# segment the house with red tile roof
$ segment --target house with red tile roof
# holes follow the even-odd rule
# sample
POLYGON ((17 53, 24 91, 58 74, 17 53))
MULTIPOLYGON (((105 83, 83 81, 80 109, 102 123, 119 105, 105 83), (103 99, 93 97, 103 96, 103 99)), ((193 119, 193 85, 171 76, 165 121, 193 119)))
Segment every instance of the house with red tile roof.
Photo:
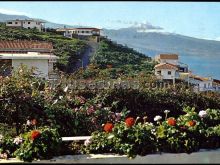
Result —
POLYGON ((43 77, 47 79, 49 78, 49 74, 53 72, 53 63, 55 63, 58 58, 58 57, 53 54, 53 47, 52 43, 45 42, 41 41, 37 41, 17 40, 11 40, 13 41, 5 40, 0 40, 0 67, 1 73, 3 76, 10 75, 12 70, 17 68, 22 64, 26 65, 30 68, 33 67, 37 68, 36 73, 38 76, 43 77))
POLYGON ((155 68, 155 74, 157 77, 158 78, 164 80, 171 80, 175 81, 176 78, 178 73, 178 69, 177 65, 172 64, 168 63, 162 63, 155 65, 154 70, 155 68))

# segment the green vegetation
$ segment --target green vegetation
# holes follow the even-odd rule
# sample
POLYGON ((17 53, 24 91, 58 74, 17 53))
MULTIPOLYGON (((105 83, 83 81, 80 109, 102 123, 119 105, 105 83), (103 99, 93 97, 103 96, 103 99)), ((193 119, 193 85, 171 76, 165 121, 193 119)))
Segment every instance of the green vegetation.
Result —
POLYGON ((99 68, 101 69, 112 68, 111 72, 120 72, 126 75, 135 75, 138 73, 143 72, 147 74, 151 74, 153 70, 153 68, 155 64, 151 61, 151 58, 130 48, 115 43, 107 39, 103 39, 100 43, 97 51, 93 56, 91 59, 91 63, 95 65, 99 68))
POLYGON ((9 28, 4 25, 5 24, 0 24, 0 39, 3 40, 30 40, 45 41, 52 42, 53 44, 54 50, 54 54, 61 58, 58 61, 57 66, 61 71, 70 72, 72 71, 72 68, 77 60, 77 59, 81 58, 80 55, 85 51, 86 47, 86 43, 82 40, 74 39, 67 38, 58 33, 52 31, 48 32, 40 32, 36 29, 27 29, 9 28))

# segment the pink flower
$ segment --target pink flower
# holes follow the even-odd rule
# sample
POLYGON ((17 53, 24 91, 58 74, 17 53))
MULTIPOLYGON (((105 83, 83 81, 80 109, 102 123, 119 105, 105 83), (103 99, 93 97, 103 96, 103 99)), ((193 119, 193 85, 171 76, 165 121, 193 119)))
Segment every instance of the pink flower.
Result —
POLYGON ((90 106, 87 110, 87 114, 89 115, 95 112, 94 106, 90 106))

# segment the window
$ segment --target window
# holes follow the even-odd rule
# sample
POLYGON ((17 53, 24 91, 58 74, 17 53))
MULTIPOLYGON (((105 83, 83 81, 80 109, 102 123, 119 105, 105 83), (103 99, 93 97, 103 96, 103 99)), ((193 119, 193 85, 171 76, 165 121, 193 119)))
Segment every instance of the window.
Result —
POLYGON ((30 24, 30 22, 27 23, 30 24))
POLYGON ((157 74, 160 75, 161 75, 161 71, 157 71, 157 74))
POLYGON ((18 22, 15 22, 15 24, 18 24, 18 22))
POLYGON ((84 33, 84 31, 81 32, 84 33))
POLYGON ((12 22, 7 22, 7 24, 12 24, 12 22))
POLYGON ((168 75, 171 75, 171 71, 168 71, 168 75))
POLYGON ((204 84, 204 88, 206 88, 206 84, 204 84))
POLYGON ((27 28, 30 29, 30 27, 27 28))

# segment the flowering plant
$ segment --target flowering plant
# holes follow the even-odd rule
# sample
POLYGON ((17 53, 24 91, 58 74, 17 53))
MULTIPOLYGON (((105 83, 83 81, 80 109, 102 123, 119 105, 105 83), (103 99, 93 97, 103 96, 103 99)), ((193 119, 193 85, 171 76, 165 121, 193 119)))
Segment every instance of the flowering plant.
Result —
POLYGON ((143 123, 145 124, 137 123, 135 119, 131 117, 130 117, 123 121, 115 124, 111 132, 103 132, 105 131, 99 132, 100 131, 93 132, 92 137, 89 142, 85 147, 84 152, 89 153, 112 153, 125 154, 129 157, 134 157, 138 154, 139 155, 144 155, 152 153, 156 151, 156 139, 152 131, 154 128, 153 124, 147 122, 143 123))
POLYGON ((22 160, 27 161, 31 161, 35 159, 47 159, 51 158, 58 153, 59 153, 61 141, 61 139, 56 129, 52 129, 48 127, 42 127, 37 130, 33 130, 24 134, 21 135, 24 140, 24 141, 21 145, 14 153, 15 156, 22 160))

